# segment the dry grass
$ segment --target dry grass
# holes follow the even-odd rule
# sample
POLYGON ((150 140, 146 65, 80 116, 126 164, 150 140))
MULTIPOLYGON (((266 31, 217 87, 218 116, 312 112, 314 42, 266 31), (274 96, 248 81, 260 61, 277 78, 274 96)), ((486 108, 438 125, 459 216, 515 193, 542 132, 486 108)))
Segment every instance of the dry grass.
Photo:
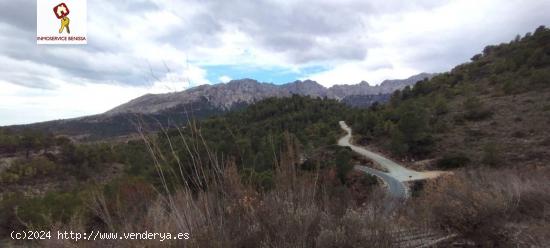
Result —
POLYGON ((550 243, 550 236, 546 230, 550 230, 550 215, 548 211, 550 207, 550 169, 533 170, 523 169, 479 169, 462 171, 452 176, 441 178, 426 185, 425 193, 415 203, 418 211, 414 213, 432 221, 432 225, 459 234, 465 238, 485 247, 531 246, 538 247, 548 247, 550 243))
MULTIPOLYGON (((463 115, 462 103, 465 101, 464 97, 457 97, 449 102, 450 112, 445 118, 445 122, 449 123, 451 128, 441 134, 437 134, 438 140, 434 154, 442 155, 450 151, 457 150, 468 155, 474 164, 482 162, 484 148, 489 141, 500 145, 499 154, 502 159, 498 166, 506 167, 516 164, 544 166, 550 161, 550 155, 549 150, 544 141, 550 138, 549 126, 550 122, 550 112, 541 111, 550 101, 550 89, 531 91, 515 95, 500 95, 484 94, 479 91, 474 91, 474 95, 478 96, 484 106, 489 107, 494 113, 492 117, 479 121, 463 121, 461 125, 455 124, 453 120, 463 115)), ((486 82, 479 82, 478 87, 493 92, 497 92, 499 87, 490 85, 486 82)))
MULTIPOLYGON (((274 152, 274 188, 268 191, 258 191, 243 182, 235 164, 232 160, 217 161, 214 153, 210 151, 208 159, 210 163, 204 163, 198 155, 199 146, 206 146, 205 141, 197 144, 184 143, 189 154, 196 159, 193 165, 180 164, 180 170, 166 171, 164 164, 169 160, 169 156, 177 156, 175 152, 163 153, 156 143, 144 134, 143 138, 155 160, 155 166, 163 182, 163 188, 155 192, 149 186, 138 183, 131 183, 123 187, 124 192, 114 199, 106 196, 99 190, 89 196, 88 205, 97 223, 84 223, 83 218, 76 218, 67 225, 53 224, 52 230, 71 230, 84 232, 94 230, 109 232, 189 232, 192 239, 180 241, 170 240, 163 241, 129 241, 125 240, 107 241, 81 241, 77 243, 57 240, 41 243, 45 247, 156 247, 160 245, 166 247, 356 247, 365 244, 372 244, 378 247, 391 247, 394 239, 391 234, 394 229, 391 224, 398 221, 397 214, 387 211, 383 192, 377 190, 369 197, 383 199, 359 207, 344 186, 336 187, 316 170, 307 172, 299 170, 299 145, 291 135, 286 135, 286 145, 278 152, 274 152), (175 189, 169 188, 168 175, 183 172, 183 166, 191 166, 198 179, 182 176, 180 186, 175 189), (202 183, 203 189, 197 192, 189 186, 202 183)), ((195 128, 195 135, 200 138, 200 132, 195 128)), ((185 139, 183 134, 180 138, 185 139)))
MULTIPOLYGON (((381 189, 373 190, 366 203, 359 205, 352 198, 348 189, 342 186, 336 186, 317 170, 307 172, 298 169, 300 151, 297 142, 288 134, 283 148, 278 152, 274 151, 274 188, 268 191, 259 191, 243 182, 236 165, 232 160, 218 161, 211 150, 206 161, 198 155, 199 148, 208 149, 204 141, 194 143, 184 142, 186 149, 194 160, 193 164, 187 165, 176 158, 180 166, 179 170, 167 171, 165 165, 171 156, 177 156, 175 152, 162 153, 157 144, 144 135, 160 177, 166 179, 170 175, 181 175, 179 187, 172 189, 167 181, 163 181, 163 188, 154 191, 150 186, 137 183, 128 185, 123 193, 129 197, 118 197, 115 202, 101 193, 92 194, 89 198, 89 207, 92 211, 96 223, 84 223, 83 219, 75 217, 69 225, 53 225, 52 230, 131 232, 189 232, 190 240, 140 241, 117 240, 113 241, 73 242, 54 240, 40 244, 46 247, 285 247, 395 247, 406 235, 407 230, 420 230, 424 232, 455 233, 482 246, 548 246, 550 238, 546 231, 550 228, 548 208, 550 203, 549 186, 549 170, 532 171, 483 169, 460 172, 451 177, 445 177, 426 184, 424 192, 417 198, 389 211, 388 206, 395 206, 381 189), (183 175, 183 166, 192 166, 196 178, 183 175), (201 185, 201 191, 192 190, 191 185, 201 185)), ((194 129, 196 137, 200 137, 199 129, 194 129)))

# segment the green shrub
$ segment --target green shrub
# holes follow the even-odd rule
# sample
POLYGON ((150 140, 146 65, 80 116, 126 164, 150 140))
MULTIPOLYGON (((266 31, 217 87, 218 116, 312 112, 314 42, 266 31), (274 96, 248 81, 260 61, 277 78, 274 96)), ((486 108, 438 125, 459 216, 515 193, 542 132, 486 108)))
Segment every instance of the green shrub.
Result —
POLYGON ((259 190, 264 191, 271 189, 275 186, 274 181, 273 175, 273 171, 272 170, 268 170, 261 172, 255 171, 254 168, 245 168, 240 172, 241 174, 241 180, 246 183, 251 185, 255 188, 259 190))
POLYGON ((409 149, 409 148, 404 139, 404 135, 399 130, 395 129, 391 132, 391 136, 390 149, 394 155, 400 156, 404 155, 409 149))
POLYGON ((28 180, 40 176, 46 176, 50 174, 57 169, 57 165, 53 162, 44 157, 37 157, 30 160, 23 159, 21 160, 17 160, 11 167, 4 171, 0 175, 0 183, 16 183, 24 179, 28 180))
POLYGON ((344 185, 346 182, 346 177, 349 172, 353 169, 353 165, 351 163, 352 156, 352 152, 351 149, 347 148, 340 148, 336 153, 335 160, 337 171, 337 176, 344 185))
POLYGON ((470 163, 471 160, 464 153, 458 152, 454 152, 456 153, 450 153, 446 154, 441 158, 437 161, 436 166, 441 169, 447 170, 448 169, 454 169, 458 168, 463 167, 470 163))
POLYGON ((0 183, 6 184, 10 184, 18 182, 20 180, 20 176, 17 174, 12 172, 6 171, 0 174, 0 183))
POLYGON ((442 97, 437 97, 434 103, 434 111, 436 115, 443 115, 448 113, 449 111, 449 107, 446 99, 442 97))
POLYGON ((31 225, 31 228, 46 228, 50 226, 54 220, 66 223, 82 208, 82 202, 78 194, 67 192, 51 192, 42 197, 28 198, 19 205, 17 207, 17 216, 26 223, 31 225))
POLYGON ((550 71, 548 70, 537 70, 533 72, 530 79, 530 82, 532 85, 544 87, 550 86, 550 71))
POLYGON ((14 211, 15 207, 19 205, 23 202, 23 195, 18 193, 11 192, 2 196, 0 203, 0 237, 4 238, 8 236, 11 231, 19 231, 24 229, 23 225, 17 218, 14 211))
POLYGON ((507 95, 517 94, 520 93, 519 86, 512 80, 506 80, 502 86, 502 88, 503 92, 507 95))
POLYGON ((486 119, 492 116, 493 112, 484 106, 482 102, 476 97, 470 97, 465 100, 464 105, 465 114, 464 112, 464 118, 471 121, 478 121, 486 119))
POLYGON ((68 223, 68 221, 83 209, 82 201, 77 193, 69 192, 51 192, 41 197, 26 197, 18 193, 5 194, 0 203, 0 237, 5 237, 13 230, 17 230, 34 229, 32 230, 48 229, 55 222, 68 223))
POLYGON ((500 149, 498 147, 496 143, 492 142, 491 142, 487 144, 486 144, 483 150, 483 154, 482 161, 485 165, 495 166, 499 165, 502 161, 500 149))

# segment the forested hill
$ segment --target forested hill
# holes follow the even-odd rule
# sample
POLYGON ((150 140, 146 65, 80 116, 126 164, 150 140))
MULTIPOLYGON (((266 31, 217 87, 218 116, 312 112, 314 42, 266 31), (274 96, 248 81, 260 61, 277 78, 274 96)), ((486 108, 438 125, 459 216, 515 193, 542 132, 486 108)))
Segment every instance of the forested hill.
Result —
MULTIPOLYGON (((189 126, 181 130, 170 130, 167 136, 160 134, 158 139, 167 147, 166 137, 170 137, 172 144, 183 161, 190 157, 180 136, 182 133, 186 138, 187 142, 192 143, 203 140, 207 143, 210 150, 215 152, 220 159, 232 159, 245 171, 251 171, 270 174, 275 163, 274 158, 279 155, 282 150, 287 149, 289 138, 295 146, 297 152, 305 160, 320 150, 335 150, 336 139, 342 135, 337 122, 362 110, 351 108, 342 103, 335 100, 307 97, 295 95, 288 98, 268 98, 241 110, 228 113, 222 116, 209 118, 196 123, 202 137, 196 137, 196 132, 189 126)), ((204 158, 208 158, 207 151, 201 151, 204 158)))
POLYGON ((524 37, 518 36, 511 42, 504 44, 487 46, 482 53, 472 57, 471 62, 460 65, 449 72, 438 75, 431 79, 419 82, 413 87, 408 87, 393 94, 389 104, 365 112, 355 117, 353 123, 353 128, 361 134, 363 141, 371 141, 392 151, 394 155, 421 158, 439 158, 437 165, 444 168, 452 168, 467 165, 485 165, 492 166, 515 165, 542 165, 550 160, 550 62, 550 30, 541 25, 534 33, 527 33, 524 37))

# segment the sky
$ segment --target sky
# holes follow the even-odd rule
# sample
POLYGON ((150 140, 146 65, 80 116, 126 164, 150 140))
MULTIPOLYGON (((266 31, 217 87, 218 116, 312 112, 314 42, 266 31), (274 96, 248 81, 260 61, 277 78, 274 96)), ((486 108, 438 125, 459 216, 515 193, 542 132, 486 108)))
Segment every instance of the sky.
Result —
MULTIPOLYGON (((534 31, 538 26, 550 24, 550 0, 384 0, 234 0, 88 0, 88 45, 36 45, 36 0, 0 0, 0 125, 20 124, 98 114, 147 93, 163 93, 183 90, 197 85, 223 83, 233 79, 248 78, 279 84, 310 78, 327 87, 337 84, 355 84, 365 80, 374 86, 386 79, 406 78, 421 72, 443 72, 467 61, 489 44, 497 44, 513 40, 516 35, 534 31)), ((52 0, 52 7, 59 2, 52 0)))

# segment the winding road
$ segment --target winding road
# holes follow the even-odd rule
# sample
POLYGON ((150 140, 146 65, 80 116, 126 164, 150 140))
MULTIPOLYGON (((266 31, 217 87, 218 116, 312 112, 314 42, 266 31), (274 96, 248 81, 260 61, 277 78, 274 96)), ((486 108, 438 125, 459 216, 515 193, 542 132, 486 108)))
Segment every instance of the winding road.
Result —
POLYGON ((436 177, 442 174, 442 172, 436 171, 421 172, 412 170, 405 167, 377 153, 368 150, 362 147, 357 146, 351 143, 352 131, 350 127, 343 121, 339 122, 341 128, 348 133, 337 142, 339 146, 349 147, 354 151, 368 158, 387 170, 389 172, 383 172, 366 166, 356 165, 355 169, 371 174, 380 178, 386 183, 389 192, 392 197, 400 199, 404 199, 408 198, 408 188, 403 182, 409 181, 422 180, 436 177))

